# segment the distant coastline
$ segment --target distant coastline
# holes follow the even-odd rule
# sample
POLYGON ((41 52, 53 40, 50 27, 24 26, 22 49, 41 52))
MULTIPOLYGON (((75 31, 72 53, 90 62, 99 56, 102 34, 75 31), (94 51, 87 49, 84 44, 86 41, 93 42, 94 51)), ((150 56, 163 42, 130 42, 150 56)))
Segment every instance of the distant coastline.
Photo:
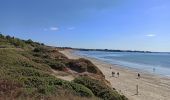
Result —
POLYGON ((145 51, 131 50, 121 50, 107 49, 92 49, 78 48, 64 47, 56 47, 59 49, 70 49, 82 51, 99 51, 112 52, 132 52, 145 53, 157 53, 155 52, 149 51, 145 51))

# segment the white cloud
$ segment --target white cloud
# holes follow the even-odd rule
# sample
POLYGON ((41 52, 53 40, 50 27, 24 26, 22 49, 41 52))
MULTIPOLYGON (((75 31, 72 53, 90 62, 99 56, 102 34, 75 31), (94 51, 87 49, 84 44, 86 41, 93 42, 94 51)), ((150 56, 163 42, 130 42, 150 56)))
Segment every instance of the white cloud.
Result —
POLYGON ((68 30, 74 30, 76 28, 74 27, 69 27, 68 30))
POLYGON ((145 36, 150 37, 155 37, 157 35, 155 34, 148 34, 145 36))
POLYGON ((51 27, 49 28, 45 28, 42 30, 47 31, 58 31, 60 29, 57 27, 51 27))
POLYGON ((60 29, 57 27, 50 27, 49 29, 52 31, 56 31, 60 29))

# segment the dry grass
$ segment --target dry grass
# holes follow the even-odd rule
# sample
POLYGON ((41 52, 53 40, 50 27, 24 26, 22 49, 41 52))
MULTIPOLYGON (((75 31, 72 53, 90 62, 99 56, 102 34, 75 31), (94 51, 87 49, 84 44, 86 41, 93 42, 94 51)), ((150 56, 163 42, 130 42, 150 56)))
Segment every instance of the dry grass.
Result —
POLYGON ((22 95, 22 87, 21 89, 22 85, 17 83, 14 81, 4 80, 0 80, 0 100, 3 99, 1 100, 6 100, 6 98, 12 99, 11 100, 19 97, 20 95, 21 93, 22 95))

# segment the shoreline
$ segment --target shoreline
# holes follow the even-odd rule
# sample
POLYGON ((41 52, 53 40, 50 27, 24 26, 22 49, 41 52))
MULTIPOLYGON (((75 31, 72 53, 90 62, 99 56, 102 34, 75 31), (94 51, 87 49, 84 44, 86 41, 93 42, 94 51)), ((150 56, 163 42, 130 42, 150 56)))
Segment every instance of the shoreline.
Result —
POLYGON ((116 89, 119 92, 123 94, 131 100, 168 100, 170 97, 169 92, 170 94, 170 78, 161 76, 160 75, 156 75, 148 72, 144 72, 136 69, 122 67, 122 66, 111 64, 107 62, 103 61, 93 58, 91 58, 74 54, 74 50, 65 50, 63 51, 59 51, 62 53, 66 56, 71 59, 85 58, 89 60, 99 68, 105 76, 106 80, 107 80, 111 83, 112 87, 116 89), (112 71, 121 73, 119 77, 111 77, 111 73, 112 71), (136 85, 140 86, 139 87, 139 95, 136 95, 136 85), (140 73, 141 75, 141 79, 137 79, 137 73, 140 73), (110 66, 112 66, 112 69, 110 69, 110 66))
POLYGON ((71 54, 71 56, 74 56, 73 59, 77 58, 75 59, 81 58, 85 58, 90 60, 94 60, 108 64, 112 66, 120 68, 125 70, 129 70, 135 72, 142 73, 150 75, 157 77, 170 79, 170 76, 169 75, 165 75, 157 73, 152 72, 144 69, 140 69, 126 66, 117 64, 114 64, 108 61, 101 60, 96 58, 90 57, 85 56, 77 54, 74 53, 75 50, 69 50, 69 51, 71 54))
MULTIPOLYGON (((87 55, 88 56, 84 55, 81 55, 81 52, 80 54, 78 53, 74 53, 73 51, 74 54, 81 57, 87 58, 91 59, 90 58, 98 59, 97 60, 111 64, 115 66, 115 65, 123 68, 131 70, 138 71, 144 73, 142 72, 149 73, 152 75, 153 75, 169 78, 170 80, 170 69, 165 67, 161 67, 154 65, 148 65, 135 63, 124 61, 115 60, 114 58, 114 60, 115 62, 114 62, 109 59, 110 60, 102 59, 98 58, 89 56, 87 55), (117 62, 118 61, 118 64, 117 62)), ((75 49, 74 51, 76 51, 75 49)))

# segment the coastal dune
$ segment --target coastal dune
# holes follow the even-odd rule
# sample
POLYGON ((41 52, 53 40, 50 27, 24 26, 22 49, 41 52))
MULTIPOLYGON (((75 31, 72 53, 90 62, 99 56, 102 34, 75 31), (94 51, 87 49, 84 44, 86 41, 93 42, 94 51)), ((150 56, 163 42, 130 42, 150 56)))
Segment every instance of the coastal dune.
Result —
POLYGON ((85 58, 89 60, 97 66, 102 72, 105 76, 106 80, 107 80, 111 83, 112 87, 116 89, 118 92, 123 94, 131 100, 170 100, 170 78, 168 77, 164 77, 145 72, 142 72, 138 70, 126 68, 122 67, 118 65, 113 65, 103 61, 91 58, 73 54, 74 51, 72 50, 62 50, 64 51, 59 51, 71 59, 85 58), (112 77, 112 72, 118 72, 120 73, 119 77, 115 75, 115 77, 112 77), (140 73, 141 77, 140 79, 137 78, 137 74, 140 73), (137 84, 138 86, 138 95, 137 92, 137 84))

